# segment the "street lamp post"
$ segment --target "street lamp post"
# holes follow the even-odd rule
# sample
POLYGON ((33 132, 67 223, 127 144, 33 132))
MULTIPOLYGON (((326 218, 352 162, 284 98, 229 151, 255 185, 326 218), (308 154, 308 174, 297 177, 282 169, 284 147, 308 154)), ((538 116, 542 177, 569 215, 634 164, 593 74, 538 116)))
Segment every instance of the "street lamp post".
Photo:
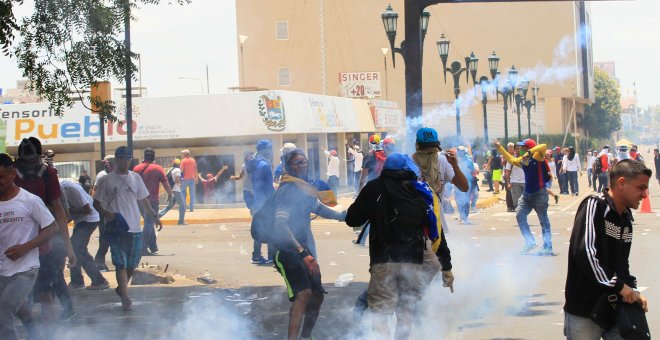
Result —
POLYGON ((243 46, 245 42, 248 38, 248 36, 244 35, 239 35, 240 47, 241 67, 241 86, 246 86, 244 76, 244 67, 245 69, 244 63, 244 59, 243 46))
MULTIPOLYGON (((521 125, 521 106, 526 107, 527 103, 526 97, 528 92, 529 80, 525 79, 522 80, 517 88, 515 98, 517 115, 518 117, 518 140, 520 141, 522 140, 521 125)), ((528 124, 529 122, 529 114, 528 116, 528 124)), ((529 123, 528 126, 529 128, 529 123)))
POLYGON ((405 32, 405 37, 399 48, 394 46, 397 31, 397 25, 398 15, 389 4, 385 11, 381 16, 385 31, 389 41, 393 60, 393 67, 396 67, 395 57, 395 53, 399 53, 403 57, 405 68, 406 106, 406 116, 410 119, 408 128, 415 130, 421 126, 422 104, 422 59, 421 59, 424 36, 428 28, 430 14, 423 11, 426 6, 441 2, 437 0, 426 1, 414 0, 409 0, 404 2, 405 32))
MULTIPOLYGON (((488 90, 488 86, 490 82, 488 76, 483 76, 479 78, 479 82, 482 94, 483 117, 484 123, 484 142, 487 143, 489 142, 488 130, 487 107, 488 98, 487 94, 488 90)), ((492 55, 488 57, 489 65, 489 69, 492 81, 495 81, 498 71, 499 59, 493 50, 492 55)), ((476 73, 476 65, 475 67, 475 75, 476 73)))
POLYGON ((381 50, 383 54, 384 62, 385 82, 385 100, 389 99, 388 98, 389 91, 388 90, 388 77, 387 64, 386 59, 389 48, 381 48, 381 50))
POLYGON ((514 92, 515 86, 517 79, 517 74, 518 72, 513 65, 512 68, 507 72, 508 76, 506 81, 504 85, 496 91, 501 95, 502 95, 504 104, 503 106, 504 116, 504 134, 505 132, 504 143, 508 142, 508 116, 507 112, 509 103, 512 101, 512 96, 514 92))
POLYGON ((536 84, 532 87, 532 101, 528 100, 525 99, 524 103, 524 107, 525 107, 527 111, 528 129, 528 138, 531 138, 532 135, 531 130, 531 106, 535 107, 535 111, 536 109, 537 95, 539 88, 536 84))

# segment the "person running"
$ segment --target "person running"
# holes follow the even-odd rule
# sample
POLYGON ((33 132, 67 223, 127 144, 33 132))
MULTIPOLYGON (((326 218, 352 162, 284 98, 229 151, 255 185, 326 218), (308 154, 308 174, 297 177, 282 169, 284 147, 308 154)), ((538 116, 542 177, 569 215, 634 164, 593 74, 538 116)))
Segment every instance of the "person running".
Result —
POLYGON ((588 184, 590 189, 596 187, 596 182, 595 180, 596 176, 593 170, 593 165, 595 161, 595 157, 592 150, 591 152, 591 150, 587 152, 585 165, 586 165, 588 184))
POLYGON ((622 303, 639 303, 644 312, 648 312, 648 301, 637 289, 637 279, 630 274, 629 259, 633 237, 632 209, 638 209, 641 200, 648 197, 649 181, 653 172, 642 163, 632 160, 621 160, 610 170, 610 187, 605 189, 600 193, 590 195, 581 202, 575 217, 569 245, 568 266, 565 288, 564 323, 564 333, 568 340, 597 339, 623 339, 615 326, 616 311, 610 307, 609 301, 605 302, 606 315, 598 325, 594 320, 594 311, 602 298, 610 301, 610 296, 622 303))
POLYGON ((91 236, 97 228, 99 221, 99 214, 93 207, 93 199, 82 186, 67 180, 60 182, 62 192, 68 203, 68 216, 74 223, 73 232, 71 236, 71 240, 78 263, 74 266, 70 266, 70 272, 71 280, 68 288, 76 290, 85 288, 84 279, 82 273, 83 268, 91 280, 91 285, 86 288, 90 290, 100 290, 109 288, 109 283, 102 275, 99 270, 94 259, 88 251, 88 246, 91 236))
MULTIPOLYGON (((11 157, 6 154, 0 154, 0 213, 3 217, 0 229, 0 277, 0 334, 3 339, 20 339, 15 326, 19 310, 27 299, 35 284, 40 265, 38 247, 48 242, 51 237, 58 233, 58 226, 54 218, 42 200, 37 196, 17 186, 14 182, 17 172, 11 157)), ((28 329, 28 339, 33 335, 34 327, 28 329)))
POLYGON ((132 302, 128 294, 128 283, 140 261, 142 245, 142 231, 140 227, 140 207, 153 217, 155 225, 162 229, 162 224, 158 215, 153 209, 148 199, 149 193, 140 175, 128 169, 133 156, 127 146, 120 146, 115 151, 116 167, 114 171, 100 179, 94 194, 94 208, 108 220, 106 227, 106 233, 111 235, 109 237, 112 262, 115 268, 118 287, 115 291, 121 300, 123 310, 131 310, 132 302))
POLYGON ((594 166, 594 172, 596 172, 598 177, 598 187, 597 192, 601 192, 603 188, 604 189, 609 187, 609 170, 611 166, 609 151, 610 147, 606 144, 596 158, 594 166))
MULTIPOLYGON (((378 339, 391 339, 388 320, 392 314, 396 314, 397 321, 394 339, 408 339, 414 321, 416 305, 423 295, 425 289, 441 268, 440 264, 433 250, 439 249, 444 238, 437 220, 438 215, 433 213, 433 204, 429 205, 422 191, 427 192, 429 200, 437 202, 430 187, 425 183, 417 181, 417 166, 405 155, 393 152, 386 160, 380 177, 367 183, 347 212, 346 223, 350 226, 359 226, 369 221, 373 227, 370 237, 370 278, 367 293, 368 306, 372 313, 372 328, 378 339)), ((443 284, 453 292, 453 277, 450 263, 442 265, 443 284)))
POLYGON ((355 145, 352 147, 347 144, 347 148, 348 152, 353 156, 354 162, 353 176, 354 176, 353 182, 355 195, 359 194, 360 188, 360 176, 362 169, 363 159, 363 155, 360 151, 360 145, 355 145))
POLYGON ((327 168, 327 174, 328 178, 327 183, 329 187, 333 192, 336 198, 338 196, 339 178, 339 159, 337 156, 337 150, 331 150, 329 151, 324 148, 323 150, 325 154, 328 159, 327 168))
MULTIPOLYGON (((41 154, 42 150, 41 141, 33 136, 22 140, 18 148, 18 156, 15 161, 16 173, 14 180, 16 185, 41 198, 55 218, 60 232, 39 248, 39 256, 40 266, 34 290, 35 300, 39 301, 46 317, 49 322, 55 319, 56 312, 54 301, 54 296, 58 297, 64 310, 60 313, 60 320, 67 321, 75 316, 73 302, 65 280, 63 272, 66 258, 69 257, 69 266, 76 266, 77 260, 70 239, 65 210, 61 202, 62 193, 59 182, 57 169, 42 162, 41 154)), ((31 318, 30 306, 27 302, 22 308, 20 312, 21 319, 24 323, 31 318)))
POLYGON ((288 152, 284 158, 284 167, 286 174, 282 176, 282 181, 274 196, 275 212, 275 220, 273 226, 273 245, 276 250, 275 255, 275 266, 285 280, 289 299, 292 303, 289 313, 288 339, 293 340, 297 339, 302 324, 301 338, 306 339, 310 338, 322 304, 327 291, 322 287, 320 270, 318 262, 314 237, 311 228, 310 213, 329 219, 344 221, 345 213, 336 212, 321 203, 316 195, 309 194, 316 190, 313 185, 309 183, 308 172, 308 161, 302 149, 295 149, 288 152))
POLYGON ((543 241, 543 248, 535 255, 544 256, 550 256, 554 255, 552 245, 552 237, 550 221, 547 214, 548 206, 548 195, 544 184, 551 178, 545 165, 544 157, 546 152, 546 144, 541 144, 537 145, 533 139, 526 139, 518 144, 521 148, 523 155, 517 158, 509 154, 502 146, 498 140, 494 140, 493 144, 508 162, 523 169, 525 176, 525 189, 519 201, 516 211, 516 218, 521 232, 525 240, 525 244, 520 254, 527 254, 537 246, 534 237, 531 233, 527 217, 532 210, 535 210, 539 218, 542 229, 543 241))

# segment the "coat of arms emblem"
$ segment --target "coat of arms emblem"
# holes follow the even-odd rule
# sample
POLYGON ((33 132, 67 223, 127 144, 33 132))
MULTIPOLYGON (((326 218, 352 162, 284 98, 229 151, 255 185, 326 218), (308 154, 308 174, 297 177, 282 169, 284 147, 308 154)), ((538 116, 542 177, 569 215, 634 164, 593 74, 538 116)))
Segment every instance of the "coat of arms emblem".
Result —
POLYGON ((279 132, 284 130, 286 126, 286 118, 285 111, 281 97, 273 95, 269 96, 263 95, 259 98, 258 105, 259 113, 268 130, 279 132))

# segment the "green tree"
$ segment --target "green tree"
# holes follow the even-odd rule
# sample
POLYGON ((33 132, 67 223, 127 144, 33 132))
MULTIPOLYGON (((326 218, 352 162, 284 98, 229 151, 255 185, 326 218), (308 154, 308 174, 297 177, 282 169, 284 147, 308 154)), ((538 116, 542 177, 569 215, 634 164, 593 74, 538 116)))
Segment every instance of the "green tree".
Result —
POLYGON ((621 126, 620 90, 617 82, 605 72, 596 67, 594 74, 595 100, 594 104, 588 106, 585 113, 584 122, 585 127, 591 137, 607 139, 611 136, 612 132, 619 130, 621 126))
MULTIPOLYGON (((72 107, 71 90, 81 98, 86 97, 93 103, 101 107, 101 114, 109 119, 114 120, 114 102, 101 102, 87 94, 90 85, 95 81, 113 79, 124 79, 127 71, 134 75, 137 68, 133 62, 135 54, 131 53, 128 59, 124 42, 124 18, 139 5, 159 4, 162 0, 34 0, 34 11, 32 15, 17 21, 12 13, 12 6, 21 5, 24 0, 0 0, 0 46, 7 57, 12 54, 8 48, 15 34, 18 38, 12 53, 28 81, 29 88, 51 103, 51 107, 57 114, 61 114, 65 107, 72 107)), ((168 3, 188 4, 191 0, 168 0, 168 3)))

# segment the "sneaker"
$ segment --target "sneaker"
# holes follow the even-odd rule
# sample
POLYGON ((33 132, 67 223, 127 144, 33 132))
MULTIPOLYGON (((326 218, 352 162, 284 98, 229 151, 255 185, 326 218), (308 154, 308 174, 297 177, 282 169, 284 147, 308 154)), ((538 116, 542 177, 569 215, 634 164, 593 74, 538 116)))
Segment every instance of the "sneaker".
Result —
POLYGON ((540 256, 553 256, 554 254, 552 250, 552 248, 542 248, 542 249, 538 251, 535 255, 540 256))
POLYGON ((105 272, 109 271, 109 269, 105 263, 103 263, 97 262, 96 265, 100 272, 101 271, 107 271, 105 272))
POLYGON ((64 309, 60 315, 60 319, 59 317, 60 322, 68 322, 78 314, 72 309, 65 309, 65 311, 64 309))
POLYGON ((260 258, 253 258, 251 261, 252 264, 263 265, 269 264, 273 262, 272 260, 267 259, 262 256, 258 257, 260 258))
POLYGON ((523 254, 527 254, 537 246, 536 244, 533 244, 529 245, 525 245, 522 249, 520 253, 523 254))
POLYGON ((84 290, 86 289, 84 284, 75 284, 72 282, 70 282, 68 286, 69 290, 72 291, 77 291, 84 290))
POLYGON ((556 193, 554 196, 555 204, 558 204, 559 198, 559 197, 556 193))
POLYGON ((91 285, 87 287, 86 286, 86 290, 102 290, 110 288, 109 283, 107 280, 97 285, 91 285))

